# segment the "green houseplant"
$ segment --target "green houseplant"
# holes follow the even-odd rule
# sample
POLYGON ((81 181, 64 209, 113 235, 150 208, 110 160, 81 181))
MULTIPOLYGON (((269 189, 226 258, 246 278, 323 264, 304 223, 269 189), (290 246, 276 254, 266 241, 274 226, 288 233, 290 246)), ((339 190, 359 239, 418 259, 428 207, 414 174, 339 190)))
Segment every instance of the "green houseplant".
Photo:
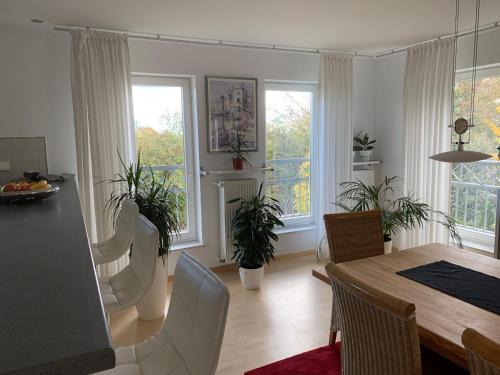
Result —
POLYGON ((426 223, 436 222, 442 225, 449 231, 450 235, 457 246, 461 248, 463 247, 462 239, 457 229, 455 220, 441 211, 433 210, 428 204, 421 202, 412 194, 402 196, 398 198, 393 198, 394 188, 394 183, 401 179, 396 176, 394 177, 386 177, 383 183, 376 185, 367 185, 359 181, 353 182, 345 182, 341 184, 342 193, 338 195, 336 205, 349 212, 369 210, 376 209, 381 211, 384 241, 392 246, 392 237, 402 230, 410 230, 420 227, 426 223))
POLYGON ((358 158, 359 152, 363 150, 362 146, 361 146, 355 141, 356 137, 360 137, 358 136, 362 133, 357 133, 353 138, 353 162, 357 162, 358 160, 358 158))
POLYGON ((157 227, 159 234, 158 260, 153 284, 149 291, 137 306, 138 313, 141 319, 148 320, 156 319, 162 316, 165 308, 167 292, 167 279, 168 275, 167 264, 167 256, 172 244, 173 237, 179 235, 182 225, 182 221, 179 214, 181 212, 182 196, 178 196, 178 191, 169 172, 155 173, 151 167, 144 167, 141 162, 140 150, 136 162, 128 166, 121 160, 123 171, 118 173, 114 179, 107 181, 117 187, 112 193, 105 207, 112 213, 114 223, 120 211, 121 202, 125 199, 133 199, 139 208, 139 213, 143 215, 157 227))
POLYGON ((250 154, 246 150, 248 143, 245 138, 245 136, 240 133, 237 129, 235 135, 232 139, 230 145, 230 152, 232 155, 233 169, 238 170, 243 169, 243 165, 251 166, 250 162, 248 158, 250 154))
POLYGON ((237 198, 227 202, 232 203, 241 202, 233 217, 231 224, 233 236, 233 245, 235 248, 233 258, 239 266, 239 270, 241 281, 245 288, 250 289, 255 289, 260 287, 263 277, 264 267, 264 263, 269 263, 274 257, 275 248, 272 241, 278 241, 278 237, 273 231, 275 226, 284 226, 283 222, 278 218, 282 213, 279 203, 275 198, 265 196, 262 192, 263 183, 261 183, 258 193, 247 200, 241 198, 237 198))
POLYGON ((353 141, 354 141, 353 146, 353 151, 359 151, 360 155, 361 161, 370 161, 372 152, 374 148, 373 144, 377 141, 375 140, 370 140, 369 136, 365 132, 365 136, 361 137, 361 131, 354 136, 353 141))

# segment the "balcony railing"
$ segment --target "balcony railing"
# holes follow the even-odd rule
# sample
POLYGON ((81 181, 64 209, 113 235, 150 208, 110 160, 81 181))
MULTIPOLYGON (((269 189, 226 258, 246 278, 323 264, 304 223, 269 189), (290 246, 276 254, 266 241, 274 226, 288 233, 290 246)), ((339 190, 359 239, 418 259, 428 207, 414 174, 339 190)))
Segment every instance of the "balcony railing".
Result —
POLYGON ((283 211, 282 218, 290 218, 307 216, 311 214, 310 175, 310 158, 290 158, 288 159, 279 159, 267 160, 266 165, 274 168, 274 171, 268 175, 266 179, 268 195, 278 200, 283 211))
MULTIPOLYGON (((475 163, 467 163, 454 164, 452 170, 451 213, 460 226, 487 234, 493 235, 495 228, 497 197, 496 193, 500 188, 500 162, 492 161, 483 161, 475 163)), ((268 175, 267 182, 267 194, 280 201, 280 205, 284 211, 283 218, 291 218, 311 215, 310 176, 310 158, 268 159, 267 165, 274 168, 273 172, 268 175)), ((177 202, 186 197, 184 177, 184 165, 152 166, 153 171, 169 171, 174 174, 178 174, 182 182, 176 192, 177 202)), ((184 212, 178 212, 181 216, 186 217, 186 208, 182 207, 184 212)))
POLYGON ((170 173, 174 178, 175 187, 173 189, 175 196, 176 203, 179 208, 177 214, 181 219, 181 232, 187 231, 187 199, 185 179, 185 168, 183 164, 177 165, 159 165, 151 166, 145 165, 143 170, 147 173, 151 170, 154 172, 160 171, 159 172, 165 171, 170 173))
POLYGON ((495 228, 497 197, 497 192, 500 188, 500 162, 494 161, 482 161, 474 163, 466 163, 454 164, 452 170, 451 213, 460 226, 493 235, 495 228))

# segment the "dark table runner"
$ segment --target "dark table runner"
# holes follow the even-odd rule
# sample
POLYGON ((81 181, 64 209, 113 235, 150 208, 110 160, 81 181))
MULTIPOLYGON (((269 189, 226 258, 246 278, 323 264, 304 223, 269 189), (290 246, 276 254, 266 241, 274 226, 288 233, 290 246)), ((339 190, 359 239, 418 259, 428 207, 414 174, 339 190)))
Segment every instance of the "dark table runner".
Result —
POLYGON ((409 269, 397 272, 397 274, 435 289, 468 303, 489 311, 500 315, 500 279, 495 277, 444 261, 438 261, 432 263, 409 269))

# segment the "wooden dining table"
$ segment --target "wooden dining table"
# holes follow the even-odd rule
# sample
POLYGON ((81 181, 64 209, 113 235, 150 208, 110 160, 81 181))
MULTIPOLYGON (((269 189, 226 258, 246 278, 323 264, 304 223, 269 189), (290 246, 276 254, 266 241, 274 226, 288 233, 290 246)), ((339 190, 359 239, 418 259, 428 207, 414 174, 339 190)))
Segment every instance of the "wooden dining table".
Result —
MULTIPOLYGON (((500 315, 492 313, 434 289, 396 274, 396 272, 441 260, 446 261, 493 276, 500 278, 500 260, 483 255, 439 244, 430 244, 389 254, 342 263, 338 266, 370 285, 416 305, 416 318, 420 340, 422 344, 464 368, 468 368, 466 352, 461 342, 461 335, 467 327, 473 328, 496 342, 500 342, 500 315)), ((331 283, 323 265, 312 270, 313 276, 326 283, 331 283)))

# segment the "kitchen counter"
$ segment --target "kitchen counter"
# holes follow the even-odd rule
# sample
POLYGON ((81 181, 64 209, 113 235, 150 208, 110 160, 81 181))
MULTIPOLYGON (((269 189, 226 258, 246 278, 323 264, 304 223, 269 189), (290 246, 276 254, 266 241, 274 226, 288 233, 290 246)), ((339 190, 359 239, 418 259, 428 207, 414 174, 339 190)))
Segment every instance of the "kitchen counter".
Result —
POLYGON ((115 367, 115 356, 109 338, 106 319, 100 298, 96 276, 85 229, 74 178, 61 184, 59 193, 45 200, 20 203, 0 204, 0 374, 63 374, 70 375, 87 374, 115 367))

